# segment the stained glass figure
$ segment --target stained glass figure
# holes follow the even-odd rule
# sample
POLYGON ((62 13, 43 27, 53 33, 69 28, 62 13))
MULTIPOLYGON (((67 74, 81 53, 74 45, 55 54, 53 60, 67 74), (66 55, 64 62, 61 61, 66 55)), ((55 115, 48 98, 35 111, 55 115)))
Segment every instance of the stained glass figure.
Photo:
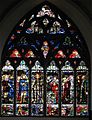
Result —
POLYGON ((5 64, 5 66, 3 66, 2 71, 2 79, 1 86, 2 84, 1 92, 2 90, 1 95, 2 93, 1 98, 1 114, 5 116, 9 116, 14 115, 14 69, 11 65, 9 60, 7 60, 5 64))
POLYGON ((11 52, 13 53, 9 56, 13 58, 13 57, 17 57, 20 58, 21 56, 18 50, 16 49, 15 49, 11 52))
POLYGON ((74 116, 74 106, 71 104, 63 104, 61 110, 62 117, 63 116, 74 116))
POLYGON ((88 105, 78 104, 77 103, 76 110, 76 115, 79 116, 88 116, 88 105))
POLYGON ((43 116, 44 112, 43 109, 43 104, 32 104, 31 108, 31 112, 32 116, 43 116))
POLYGON ((88 94, 89 88, 88 85, 89 87, 88 83, 89 85, 88 81, 89 77, 88 79, 88 68, 86 66, 84 61, 81 61, 79 66, 77 67, 76 80, 76 115, 78 115, 87 116, 88 114, 88 94))
POLYGON ((80 56, 78 52, 76 51, 78 50, 73 50, 72 54, 70 54, 69 58, 80 58, 80 56))
POLYGON ((66 57, 63 52, 62 50, 59 50, 55 56, 55 58, 65 58, 66 57))
POLYGON ((63 66, 61 70, 61 76, 62 74, 61 79, 61 115, 64 116, 73 116, 74 114, 74 108, 73 110, 74 104, 74 73, 73 69, 70 65, 70 63, 71 62, 67 61, 65 62, 65 66, 63 66))
POLYGON ((57 70, 59 70, 55 64, 55 62, 53 61, 51 62, 49 67, 47 67, 46 76, 46 99, 47 97, 46 102, 46 108, 47 114, 46 112, 47 116, 58 116, 59 114, 59 71, 57 70))
POLYGON ((2 104, 2 111, 1 109, 2 116, 13 116, 14 114, 14 105, 10 104, 2 104))
POLYGON ((58 104, 52 104, 48 103, 47 106, 47 116, 58 116, 59 112, 59 108, 58 104))
POLYGON ((77 87, 77 103, 87 103, 88 99, 88 87, 87 89, 88 85, 88 78, 87 74, 79 73, 77 75, 77 79, 76 77, 77 81, 77 85, 76 83, 77 87))
POLYGON ((55 33, 56 33, 60 31, 61 26, 59 22, 57 21, 56 20, 53 24, 53 28, 55 33), (55 32, 55 31, 56 31, 57 32, 55 32))
POLYGON ((28 109, 29 103, 29 69, 26 65, 24 60, 22 60, 20 64, 17 68, 16 77, 16 115, 21 116, 23 116, 28 115, 29 107, 28 109))
POLYGON ((32 67, 31 72, 31 104, 32 102, 31 107, 31 115, 34 116, 43 116, 44 115, 43 112, 44 114, 43 110, 44 98, 43 99, 44 91, 44 74, 43 67, 41 66, 39 61, 36 61, 34 66, 32 67))
POLYGON ((50 49, 47 41, 45 41, 44 40, 43 45, 41 49, 43 51, 43 55, 45 59, 46 58, 48 54, 49 50, 50 49))
POLYGON ((31 28, 32 28, 34 32, 38 32, 38 25, 37 21, 33 21, 31 24, 31 28))
POLYGON ((57 34, 55 33, 60 34, 64 34, 65 33, 65 29, 61 27, 61 24, 57 21, 55 21, 52 26, 48 32, 48 33, 53 34, 57 34))
POLYGON ((16 104, 16 115, 19 116, 28 116, 29 112, 29 108, 28 104, 16 104))

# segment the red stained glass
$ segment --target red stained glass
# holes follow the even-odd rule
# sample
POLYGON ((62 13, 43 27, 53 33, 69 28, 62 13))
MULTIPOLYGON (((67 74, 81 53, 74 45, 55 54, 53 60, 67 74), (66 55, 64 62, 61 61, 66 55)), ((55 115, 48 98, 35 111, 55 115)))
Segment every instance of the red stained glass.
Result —
POLYGON ((31 57, 35 57, 35 56, 32 50, 30 50, 26 53, 25 57, 27 58, 31 57))
POLYGON ((62 50, 59 50, 55 56, 55 58, 65 58, 66 57, 63 52, 62 50))
POLYGON ((71 53, 73 54, 70 54, 69 58, 80 58, 80 56, 77 50, 75 50, 71 53))
POLYGON ((19 57, 20 59, 21 56, 18 50, 16 49, 15 49, 11 52, 13 53, 9 56, 12 57, 19 57))

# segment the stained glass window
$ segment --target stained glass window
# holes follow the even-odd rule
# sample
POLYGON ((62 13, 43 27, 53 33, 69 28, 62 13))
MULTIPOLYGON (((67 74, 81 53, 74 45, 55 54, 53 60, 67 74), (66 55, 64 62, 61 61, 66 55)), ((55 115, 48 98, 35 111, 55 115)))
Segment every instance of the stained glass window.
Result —
POLYGON ((90 61, 89 52, 85 42, 80 32, 74 23, 61 11, 55 6, 50 3, 45 1, 32 10, 21 19, 15 27, 9 36, 2 53, 1 64, 1 112, 1 116, 64 116, 88 116, 89 114, 88 109, 89 111, 89 93, 90 65, 90 61))

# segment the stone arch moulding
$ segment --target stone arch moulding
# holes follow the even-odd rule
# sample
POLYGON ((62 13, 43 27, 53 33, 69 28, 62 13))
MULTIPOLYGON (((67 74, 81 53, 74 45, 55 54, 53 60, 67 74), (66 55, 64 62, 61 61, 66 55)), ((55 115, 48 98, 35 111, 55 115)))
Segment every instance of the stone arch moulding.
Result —
MULTIPOLYGON (((14 49, 10 50, 12 49, 6 45, 5 49, 10 51, 8 55, 3 49, 1 61, 2 61, 2 72, 3 80, 7 73, 5 73, 7 69, 8 70, 13 71, 8 73, 9 77, 11 76, 12 80, 14 77, 14 81, 13 85, 16 82, 20 82, 15 80, 15 70, 17 70, 17 74, 18 80, 21 74, 20 69, 21 71, 25 70, 30 71, 27 66, 31 67, 31 72, 34 76, 34 71, 38 73, 35 76, 36 78, 40 70, 44 75, 45 83, 47 78, 45 77, 50 77, 50 74, 53 74, 58 80, 60 85, 62 86, 62 82, 60 80, 64 78, 64 75, 72 79, 74 79, 74 81, 70 83, 73 84, 74 82, 74 90, 71 90, 72 92, 74 91, 75 93, 70 93, 72 94, 76 97, 76 93, 77 94, 80 94, 77 89, 79 83, 76 83, 77 79, 79 80, 78 76, 79 77, 84 77, 83 80, 87 79, 90 74, 89 72, 90 68, 90 60, 89 62, 90 57, 88 53, 87 58, 84 63, 85 55, 81 52, 84 50, 85 52, 89 53, 85 42, 79 31, 72 21, 66 16, 61 12, 59 13, 59 11, 56 7, 56 11, 52 10, 55 6, 48 2, 45 2, 38 6, 43 6, 41 10, 46 12, 47 13, 42 12, 40 16, 39 7, 38 10, 37 9, 38 13, 34 18, 34 15, 30 16, 31 12, 29 12, 26 16, 27 20, 23 18, 21 19, 13 30, 8 38, 7 44, 13 44, 8 40, 20 39, 19 43, 17 45, 17 41, 15 42, 14 43, 14 49), (33 37, 32 44, 34 43, 34 40, 36 36, 36 39, 40 39, 39 35, 37 34, 45 34, 43 35, 45 36, 42 35, 42 40, 40 44, 38 40, 37 40, 35 44, 42 45, 41 49, 41 53, 43 53, 43 62, 42 64, 38 56, 37 59, 40 61, 36 61, 36 57, 35 53, 37 54, 33 48, 29 49, 25 52, 25 49, 20 49, 27 44, 27 42, 24 36, 25 33, 30 34, 32 34, 37 35, 33 37), (64 34, 66 35, 60 38, 65 40, 65 41, 59 43, 59 40, 58 43, 62 44, 62 49, 65 47, 67 54, 71 53, 68 59, 68 60, 72 61, 71 64, 73 64, 74 70, 72 68, 69 61, 66 61, 64 67, 64 62, 62 66, 62 60, 64 60, 65 56, 62 50, 60 50, 61 48, 57 48, 55 45, 58 45, 55 41, 55 38, 59 39, 57 36, 59 36, 59 34, 64 34), (55 56, 54 55, 52 59, 48 56, 50 47, 48 47, 54 44, 53 48, 52 46, 50 53, 52 54, 51 51, 54 49, 52 48, 57 49, 55 53, 53 52, 55 56), (74 45, 74 41, 69 40, 72 39, 76 39, 75 42, 78 40, 77 46, 80 42, 80 45, 78 46, 80 50, 78 51, 76 50, 78 48, 74 45), (32 66, 28 65, 26 66, 25 61, 27 62, 26 58, 30 58, 31 61, 28 61, 28 63, 34 62, 32 66), (71 52, 67 49, 66 45, 69 45, 71 49, 69 49, 73 52, 71 52), (57 17, 55 21, 54 19, 57 12, 61 15, 57 15, 57 17), (23 42, 23 46, 18 49, 20 50, 17 50, 19 46, 17 46, 22 44, 23 42), (44 62, 46 62, 47 57, 49 61, 45 64, 48 66, 45 66, 44 62), (51 35, 51 36, 56 35, 56 38, 51 37, 47 37, 51 35), (58 69, 62 71, 62 77, 60 72, 56 72, 58 71, 58 69), (65 74, 67 70, 72 74, 65 74), (78 60, 79 62, 81 58, 81 60, 79 66, 77 62, 78 60), (15 34, 19 35, 18 36, 17 39, 16 38, 15 34), (47 40, 50 39, 54 39, 54 40, 52 41, 47 40), (35 20, 38 16, 37 20, 37 24, 35 20), (31 24, 31 28, 29 27, 29 23, 31 24), (70 58, 75 58, 75 61, 74 59, 70 60, 70 58), (43 18, 40 20, 39 17, 39 16, 43 18), (85 47, 85 50, 82 45, 82 43, 85 47), (73 45, 76 49, 75 50, 73 49, 73 45), (21 54, 24 53, 26 54, 22 56, 21 54), (62 58, 58 60, 55 59, 58 58, 62 58), (50 10, 48 6, 50 6, 51 10, 50 10), (54 18, 52 19, 48 18, 50 17, 54 18), (24 26, 25 22, 26 24, 25 28, 24 26), (45 48, 49 50, 45 51, 45 48), (5 61, 8 59, 9 57, 9 61, 5 61), (82 76, 81 72, 82 70, 83 74, 82 76), (45 3, 47 6, 44 7, 45 3), (52 13, 56 12, 55 15, 52 13), (56 68, 59 67, 59 66, 60 63, 60 68, 56 68), (66 69, 67 65, 69 67, 66 69), (62 55, 61 57, 61 53, 62 51, 62 55), (20 65, 18 62, 20 61, 20 65), (83 49, 82 51, 81 46, 83 49), (59 19, 60 23, 58 21, 59 19), (39 20, 40 21, 40 25, 39 22, 39 20), (74 31, 78 30, 77 31, 77 32, 74 31), (53 20, 53 25, 52 23, 53 20), (64 30, 63 28, 64 25, 64 30), (78 31, 78 36, 77 34, 78 31), (80 40, 82 39, 83 41, 80 40), (76 53, 77 55, 74 54, 76 53), (11 65, 10 63, 11 60, 11 65), (20 67, 23 66, 22 68, 20 67), (36 67, 39 66, 41 67, 36 67), (47 72, 46 70, 47 67, 47 72), (42 72, 45 71, 44 73, 42 72), (51 72, 53 71, 54 73, 51 72)), ((80 108, 86 110, 83 112, 87 112, 87 108, 85 98, 81 98, 82 96, 78 99, 76 98, 76 100, 74 98, 74 110, 73 115, 76 116, 81 114, 76 112, 77 111, 75 110, 80 108), (79 101, 82 101, 79 99, 83 99, 82 103, 79 101), (77 100, 78 104, 75 104, 77 100)), ((57 95, 58 93, 59 99, 58 105, 60 110, 55 114, 61 116, 62 116, 61 108, 63 110, 66 106, 68 109, 68 105, 65 106, 61 104, 70 104, 69 103, 69 102, 65 100, 65 102, 61 103, 60 101, 62 96, 64 96, 59 92, 62 90, 60 86, 57 87, 59 88, 57 95)), ((14 115, 19 115, 17 109, 16 111, 17 106, 21 112, 21 109, 26 108, 25 105, 21 107, 22 103, 19 107, 20 102, 16 100, 14 100, 14 106, 15 108, 14 115)), ((40 105, 41 109, 45 110, 44 116, 45 115, 50 115, 47 111, 49 104, 45 103, 50 99, 49 97, 47 101, 44 99, 45 101, 43 106, 40 105), (46 107, 47 104, 47 109, 44 109, 44 105, 46 107)), ((31 109, 33 109, 35 102, 33 102, 33 107, 29 101, 27 108, 28 107, 30 108, 27 114, 31 113, 30 109, 31 109), (31 105, 32 108, 29 107, 31 105)), ((4 102, 4 98, 1 98, 1 101, 3 101, 1 108, 6 106, 7 108, 7 105, 4 106, 5 100, 4 102)), ((19 91, 16 85, 14 85, 17 90, 16 95, 15 93, 14 97, 15 99, 19 91)), ((21 93, 20 97, 23 97, 24 93, 21 93)), ((25 75, 27 80, 28 71, 25 75)), ((28 95, 31 92, 27 91, 25 92, 30 92, 25 94, 28 95)), ((45 84, 44 85, 45 90, 47 89, 45 84)), ((56 111, 58 109, 57 105, 56 107, 56 111)), ((43 75, 41 76, 42 78, 40 79, 43 79, 43 75)), ((31 76, 29 79, 32 80, 31 76)), ((28 84, 31 85, 30 81, 28 84)), ((31 100, 31 98, 27 98, 30 99, 27 101, 31 100)), ((32 40, 32 36, 30 35, 30 36, 32 40)), ((31 90, 31 87, 28 88, 31 90)), ((45 91, 43 91, 45 94, 46 95, 45 91)), ((30 39, 30 37, 27 38, 30 39)), ((39 88, 40 90, 39 86, 37 89, 39 88)), ((89 83, 84 83, 87 84, 89 83)), ((53 117, 52 113, 51 114, 53 117)))

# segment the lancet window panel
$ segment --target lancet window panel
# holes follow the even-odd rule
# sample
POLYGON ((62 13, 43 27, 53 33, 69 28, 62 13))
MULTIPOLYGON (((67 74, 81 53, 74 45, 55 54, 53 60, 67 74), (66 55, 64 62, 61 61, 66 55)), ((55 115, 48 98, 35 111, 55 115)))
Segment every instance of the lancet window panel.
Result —
POLYGON ((19 116, 25 116, 29 114, 29 68, 25 65, 25 61, 22 60, 20 64, 17 68, 16 73, 16 115, 19 116))
POLYGON ((1 114, 4 116, 10 116, 14 115, 14 69, 12 65, 11 67, 11 64, 9 60, 8 59, 5 63, 5 66, 3 66, 1 76, 2 76, 1 89, 1 114))
POLYGON ((61 115, 64 116, 74 116, 74 70, 71 66, 71 65, 69 61, 66 61, 65 64, 66 65, 61 68, 61 115))
POLYGON ((49 67, 47 67, 46 76, 46 112, 47 116, 59 116, 59 70, 56 65, 54 61, 51 62, 49 67))
POLYGON ((30 100, 31 104, 31 115, 34 116, 43 116, 44 114, 44 70, 42 66, 41 66, 39 61, 36 61, 34 66, 32 67, 31 72, 31 102, 30 100))
POLYGON ((84 61, 81 61, 78 67, 77 66, 76 79, 76 114, 77 116, 82 115, 88 115, 88 111, 89 97, 88 98, 89 90, 89 83, 88 78, 89 80, 89 75, 88 68, 86 66, 84 61))

